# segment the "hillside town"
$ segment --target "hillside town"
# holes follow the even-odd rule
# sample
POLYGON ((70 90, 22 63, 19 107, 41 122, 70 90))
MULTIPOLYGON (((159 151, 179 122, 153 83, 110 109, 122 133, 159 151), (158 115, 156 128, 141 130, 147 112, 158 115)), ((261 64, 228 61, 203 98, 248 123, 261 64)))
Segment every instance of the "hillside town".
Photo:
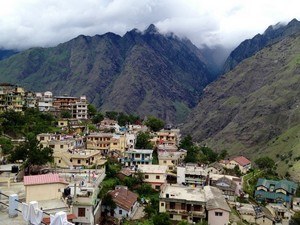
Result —
POLYGON ((88 102, 85 96, 78 97, 66 96, 55 96, 48 91, 42 93, 26 92, 23 87, 7 84, 0 84, 0 107, 2 128, 0 178, 0 218, 1 224, 49 224, 53 225, 138 224, 172 224, 225 225, 232 224, 287 225, 300 219, 300 197, 298 181, 292 180, 288 175, 282 176, 276 173, 276 163, 267 157, 261 157, 251 160, 244 155, 228 155, 227 150, 216 152, 206 146, 199 146, 191 140, 190 135, 182 136, 180 129, 151 116, 142 119, 137 116, 132 116, 133 122, 127 117, 123 122, 120 118, 125 114, 109 112, 101 116, 88 102), (22 137, 17 130, 8 130, 8 122, 14 122, 12 126, 18 127, 17 119, 10 121, 8 115, 28 115, 53 116, 55 123, 52 128, 46 127, 35 130, 36 122, 32 122, 22 137), (26 137, 27 133, 34 134, 34 138, 26 137), (6 150, 8 140, 11 144, 11 148, 6 150))

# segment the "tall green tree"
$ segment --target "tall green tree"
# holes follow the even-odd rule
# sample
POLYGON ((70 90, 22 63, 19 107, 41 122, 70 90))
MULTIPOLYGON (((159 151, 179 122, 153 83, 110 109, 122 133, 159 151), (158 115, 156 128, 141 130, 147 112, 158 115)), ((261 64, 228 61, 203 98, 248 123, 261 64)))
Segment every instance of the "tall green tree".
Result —
POLYGON ((97 112, 92 118, 92 122, 95 124, 99 123, 104 119, 104 115, 100 112, 97 112))
POLYGON ((105 114, 106 117, 112 120, 117 120, 118 116, 119 113, 114 111, 107 111, 105 114))
POLYGON ((180 148, 188 150, 190 148, 194 145, 192 140, 192 136, 190 135, 185 136, 180 142, 179 148, 180 146, 180 148))
POLYGON ((150 135, 148 132, 139 132, 137 136, 136 143, 135 147, 138 149, 152 149, 153 147, 153 146, 150 141, 151 136, 150 135))
POLYGON ((31 170, 33 166, 38 165, 44 165, 50 162, 54 161, 53 153, 53 149, 48 147, 43 148, 35 137, 36 136, 28 136, 25 142, 20 145, 14 149, 11 153, 9 160, 13 162, 18 160, 22 160, 23 162, 22 166, 28 171, 28 174, 31 174, 31 170))
POLYGON ((13 149, 13 145, 10 139, 4 137, 0 137, 0 144, 3 156, 4 155, 5 155, 9 154, 12 150, 13 149))
POLYGON ((163 123, 165 122, 153 116, 148 116, 150 117, 146 120, 145 125, 151 129, 151 131, 157 132, 157 131, 161 130, 164 126, 165 123, 163 123))
POLYGON ((88 104, 87 108, 88 110, 88 114, 89 118, 91 118, 96 115, 97 111, 96 107, 92 104, 88 104))

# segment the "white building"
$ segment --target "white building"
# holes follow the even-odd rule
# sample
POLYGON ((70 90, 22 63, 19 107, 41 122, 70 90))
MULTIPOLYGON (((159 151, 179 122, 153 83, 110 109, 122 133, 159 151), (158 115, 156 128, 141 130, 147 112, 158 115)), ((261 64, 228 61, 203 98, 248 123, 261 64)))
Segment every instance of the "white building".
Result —
POLYGON ((126 218, 132 218, 136 212, 138 208, 138 203, 137 198, 138 200, 138 195, 130 191, 127 187, 122 186, 118 186, 112 191, 108 193, 112 196, 112 200, 116 203, 116 207, 114 210, 114 215, 110 215, 119 219, 126 218))
POLYGON ((122 159, 122 163, 126 166, 132 166, 145 164, 147 164, 145 165, 152 164, 153 155, 152 157, 153 151, 152 149, 133 149, 124 152, 124 158, 122 159))
POLYGON ((36 93, 37 102, 39 111, 48 111, 52 109, 53 107, 53 96, 52 92, 48 91, 47 91, 43 93, 36 93))
POLYGON ((160 195, 159 213, 166 212, 170 215, 170 219, 180 221, 185 220, 191 223, 195 222, 196 223, 200 221, 205 220, 206 216, 205 206, 206 204, 206 200, 204 191, 201 187, 197 188, 189 187, 181 185, 170 185, 168 184, 162 188, 160 195))

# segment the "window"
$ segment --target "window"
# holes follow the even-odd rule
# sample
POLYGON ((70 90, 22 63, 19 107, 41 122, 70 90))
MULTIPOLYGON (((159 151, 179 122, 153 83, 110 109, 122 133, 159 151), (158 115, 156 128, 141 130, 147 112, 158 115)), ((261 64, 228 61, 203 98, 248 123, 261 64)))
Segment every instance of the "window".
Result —
POLYGON ((161 207, 164 207, 164 202, 162 202, 161 205, 161 207))
POLYGON ((215 212, 215 216, 222 216, 224 214, 221 212, 215 212))
POLYGON ((78 217, 85 217, 85 208, 78 208, 78 217))
POLYGON ((63 147, 63 145, 60 145, 61 150, 63 147))
POLYGON ((165 159, 163 162, 165 165, 167 163, 165 159))
POLYGON ((185 205, 186 207, 185 203, 181 203, 181 210, 185 210, 185 205))
POLYGON ((201 205, 194 205, 194 211, 201 211, 201 207, 202 209, 201 205))
POLYGON ((79 160, 78 158, 78 164, 82 163, 81 162, 80 158, 79 160))
POLYGON ((145 179, 149 179, 149 175, 145 175, 145 179))
POLYGON ((188 220, 188 216, 184 215, 182 216, 182 220, 188 220))
POLYGON ((45 138, 44 137, 40 137, 40 140, 45 140, 45 138))
POLYGON ((173 214, 170 214, 170 218, 172 219, 173 218, 173 214))
POLYGON ((175 202, 170 202, 170 209, 175 209, 175 202))
POLYGON ((122 210, 119 210, 119 214, 121 215, 122 214, 122 210))
POLYGON ((140 158, 140 154, 135 154, 136 159, 137 158, 140 158))
POLYGON ((59 160, 58 163, 61 163, 61 160, 59 160))
POLYGON ((160 189, 160 185, 156 185, 155 188, 157 190, 159 190, 160 189))
POLYGON ((156 179, 160 179, 160 176, 158 175, 157 174, 156 179))

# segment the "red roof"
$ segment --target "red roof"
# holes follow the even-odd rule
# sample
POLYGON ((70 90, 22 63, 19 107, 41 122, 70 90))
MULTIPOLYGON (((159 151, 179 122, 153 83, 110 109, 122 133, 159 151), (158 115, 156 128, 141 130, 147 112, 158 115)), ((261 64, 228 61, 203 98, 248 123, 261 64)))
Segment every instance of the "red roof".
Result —
POLYGON ((118 206, 121 208, 126 209, 124 210, 130 211, 131 207, 134 205, 137 200, 138 195, 134 193, 127 189, 123 187, 120 188, 108 193, 111 195, 113 200, 116 204, 118 206))
MULTIPOLYGON (((72 221, 72 220, 77 218, 75 214, 68 214, 67 217, 67 219, 69 222, 72 221)), ((44 219, 43 217, 43 221, 42 219, 43 223, 50 224, 50 217, 45 217, 44 219)))
POLYGON ((237 156, 239 157, 235 157, 233 160, 237 162, 238 164, 242 166, 247 166, 245 165, 251 164, 251 161, 246 158, 247 157, 241 156, 237 156))
POLYGON ((58 183, 63 183, 67 184, 67 182, 62 179, 60 179, 58 174, 46 174, 42 175, 38 175, 28 176, 24 176, 24 185, 37 185, 41 184, 58 183))

